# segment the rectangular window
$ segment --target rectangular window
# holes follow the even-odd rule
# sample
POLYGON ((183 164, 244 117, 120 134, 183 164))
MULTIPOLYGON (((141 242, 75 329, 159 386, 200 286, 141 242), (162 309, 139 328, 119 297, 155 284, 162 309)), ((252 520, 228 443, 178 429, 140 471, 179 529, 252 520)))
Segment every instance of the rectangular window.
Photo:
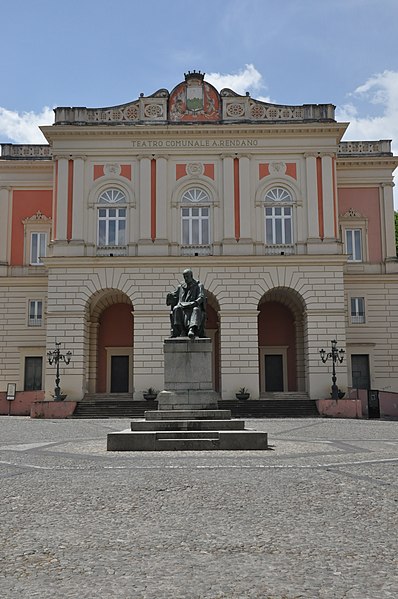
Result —
POLYGON ((292 244, 292 211, 291 207, 265 207, 265 222, 266 244, 292 244))
POLYGON ((42 308, 43 304, 41 300, 29 300, 29 307, 28 326, 41 326, 42 324, 43 312, 42 308))
POLYGON ((351 320, 352 324, 361 324, 365 323, 365 302, 363 297, 351 297, 351 320))
POLYGON ((112 246, 125 245, 126 241, 126 208, 100 208, 98 211, 98 246, 112 246))
POLYGON ((182 245, 207 245, 210 243, 209 208, 202 207, 204 208, 182 208, 182 245))
POLYGON ((348 255, 348 261, 353 262, 359 262, 363 260, 362 253, 362 229, 346 229, 346 252, 348 255))
POLYGON ((42 265, 42 258, 46 256, 47 238, 47 233, 43 232, 31 232, 30 259, 30 265, 42 265))
POLYGON ((24 391, 38 390, 42 390, 42 357, 25 357, 24 387, 24 391))

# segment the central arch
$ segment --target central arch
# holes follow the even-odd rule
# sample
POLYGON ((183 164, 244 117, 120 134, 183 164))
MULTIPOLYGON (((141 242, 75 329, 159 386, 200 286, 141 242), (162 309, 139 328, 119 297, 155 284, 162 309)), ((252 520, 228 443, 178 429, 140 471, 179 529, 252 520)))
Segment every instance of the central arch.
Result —
POLYGON ((260 395, 264 396, 268 393, 279 392, 305 392, 306 388, 305 365, 305 341, 304 337, 305 323, 305 304, 303 299, 295 290, 284 287, 279 287, 270 290, 262 296, 258 306, 259 314, 258 319, 259 379, 260 395))

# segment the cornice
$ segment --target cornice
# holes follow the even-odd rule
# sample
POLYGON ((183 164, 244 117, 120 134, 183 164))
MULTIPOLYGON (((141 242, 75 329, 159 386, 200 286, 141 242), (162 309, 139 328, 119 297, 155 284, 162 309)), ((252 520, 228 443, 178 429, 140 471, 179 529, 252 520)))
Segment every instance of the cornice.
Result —
POLYGON ((8 171, 13 172, 18 171, 24 169, 24 170, 47 171, 52 170, 53 166, 53 162, 51 159, 47 161, 39 161, 25 160, 20 160, 0 160, 0 172, 8 171))
POLYGON ((377 157, 364 155, 363 157, 347 158, 341 158, 337 157, 336 164, 338 170, 351 169, 354 167, 368 168, 369 167, 388 167, 394 169, 398 166, 398 156, 383 156, 377 157))
POLYGON ((194 268, 202 268, 225 267, 230 266, 236 270, 237 267, 280 267, 289 266, 304 267, 313 265, 320 266, 335 266, 341 268, 346 264, 346 255, 324 255, 298 255, 276 256, 257 256, 241 255, 191 257, 158 256, 148 257, 144 256, 132 257, 125 256, 113 257, 102 256, 88 257, 49 257, 43 258, 43 262, 48 269, 113 268, 141 269, 146 267, 158 269, 164 267, 176 269, 177 272, 188 263, 194 268))
POLYGON ((289 135, 319 135, 332 134, 340 139, 347 128, 347 123, 327 122, 290 123, 266 125, 250 124, 245 123, 212 125, 208 124, 170 125, 97 125, 78 126, 70 125, 58 125, 44 126, 40 128, 47 140, 69 137, 129 137, 134 138, 175 136, 196 138, 217 137, 224 137, 228 135, 232 137, 255 137, 289 135))

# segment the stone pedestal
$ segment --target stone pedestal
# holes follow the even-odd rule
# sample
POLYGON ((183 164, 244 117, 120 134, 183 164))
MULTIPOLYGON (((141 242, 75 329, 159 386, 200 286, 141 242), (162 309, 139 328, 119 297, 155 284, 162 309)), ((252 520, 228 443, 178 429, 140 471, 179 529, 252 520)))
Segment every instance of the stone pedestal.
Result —
POLYGON ((164 374, 165 388, 158 396, 158 410, 184 410, 217 409, 218 394, 212 389, 212 344, 210 338, 199 338, 192 340, 186 337, 164 339, 164 374))

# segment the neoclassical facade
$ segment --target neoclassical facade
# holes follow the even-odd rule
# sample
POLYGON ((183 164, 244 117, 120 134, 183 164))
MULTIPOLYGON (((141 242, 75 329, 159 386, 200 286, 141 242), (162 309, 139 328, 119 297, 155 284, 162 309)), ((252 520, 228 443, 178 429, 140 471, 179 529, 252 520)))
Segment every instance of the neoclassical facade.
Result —
POLYGON ((164 89, 124 105, 104 108, 56 108, 54 125, 42 127, 48 145, 2 145, 0 164, 0 392, 15 382, 20 393, 43 390, 49 399, 54 387, 54 367, 47 364, 46 351, 53 349, 56 339, 73 354, 70 366, 62 369, 62 390, 71 399, 81 400, 86 394, 129 393, 141 400, 143 388, 163 386, 163 339, 170 334, 169 310, 165 302, 166 293, 179 283, 183 269, 190 266, 207 290, 207 332, 213 341, 213 383, 221 398, 232 398, 239 387, 247 387, 255 399, 271 393, 299 393, 313 399, 330 395, 330 369, 322 363, 318 353, 335 339, 347 355, 337 374, 340 388, 398 389, 398 264, 395 249, 392 174, 398 161, 391 153, 390 141, 342 142, 348 123, 335 122, 333 104, 293 106, 267 104, 224 88, 220 93, 194 70, 170 92, 164 89))

